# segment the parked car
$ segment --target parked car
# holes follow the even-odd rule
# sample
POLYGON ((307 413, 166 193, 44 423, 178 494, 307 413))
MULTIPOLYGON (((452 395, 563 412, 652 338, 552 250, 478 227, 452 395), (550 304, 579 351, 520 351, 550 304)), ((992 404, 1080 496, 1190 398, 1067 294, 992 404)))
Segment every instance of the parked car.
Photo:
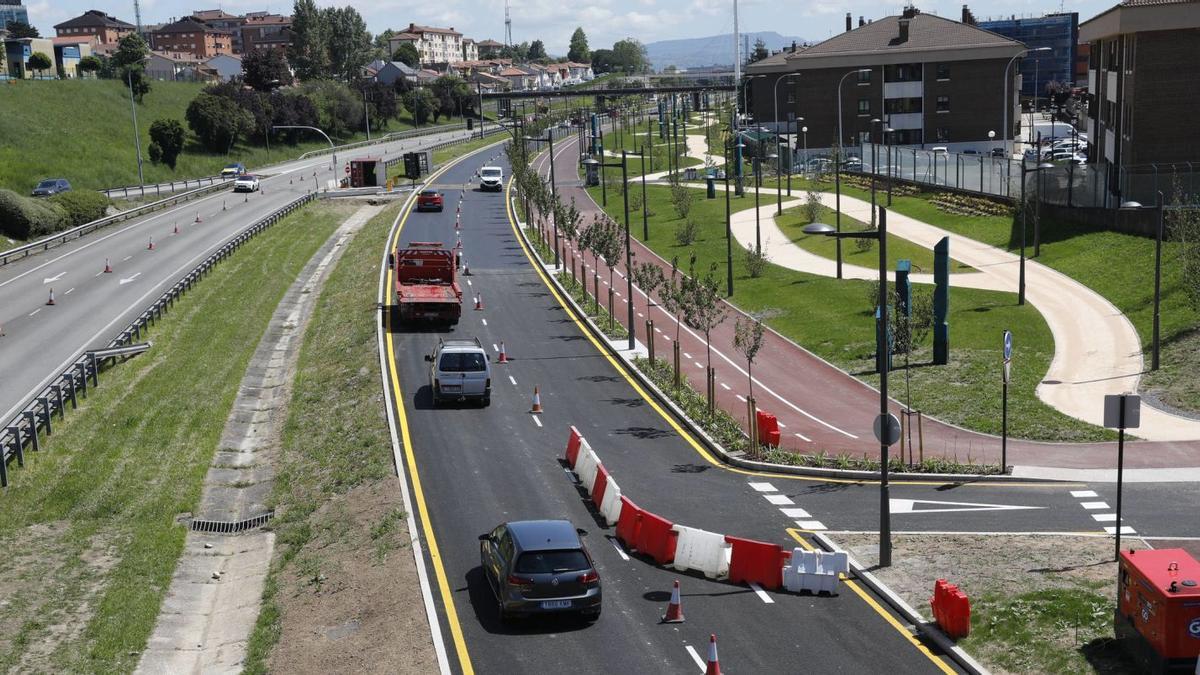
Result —
POLYGON ((46 196, 50 196, 71 190, 71 185, 67 179, 57 178, 52 179, 44 179, 34 188, 31 194, 36 197, 46 196))
POLYGON ((493 166, 486 166, 481 168, 479 172, 480 182, 480 189, 484 191, 501 191, 503 188, 503 171, 501 167, 493 166))
POLYGON ((564 121, 560 121, 557 125, 558 128, 563 129, 570 128, 571 125, 569 121, 563 120, 564 121))
POLYGON ((425 357, 431 363, 430 374, 430 384, 432 401, 435 406, 446 399, 464 400, 469 398, 478 400, 485 406, 490 405, 491 388, 490 367, 488 356, 478 338, 468 339, 440 339, 432 355, 425 357))
POLYGON ((221 177, 238 177, 248 172, 242 163, 230 163, 225 166, 220 173, 221 177))
POLYGON ((999 147, 993 148, 990 152, 991 157, 996 158, 1003 158, 1007 156, 1006 148, 999 147))
POLYGON ((966 149, 968 150, 964 150, 959 154, 966 155, 978 155, 981 153, 977 150, 971 149, 966 149))
POLYGON ((590 555, 572 524, 564 519, 504 522, 488 533, 479 536, 482 568, 496 598, 499 618, 503 622, 520 615, 575 613, 588 620, 599 619, 602 606, 601 580, 590 555))
POLYGON ((427 189, 419 193, 416 207, 417 211, 443 211, 444 205, 443 194, 434 189, 427 189))
POLYGON ((847 156, 843 162, 843 168, 848 171, 861 171, 863 168, 863 163, 860 157, 853 156, 847 156))
POLYGON ((237 177, 234 183, 233 192, 254 192, 260 190, 259 178, 251 174, 244 174, 237 177))

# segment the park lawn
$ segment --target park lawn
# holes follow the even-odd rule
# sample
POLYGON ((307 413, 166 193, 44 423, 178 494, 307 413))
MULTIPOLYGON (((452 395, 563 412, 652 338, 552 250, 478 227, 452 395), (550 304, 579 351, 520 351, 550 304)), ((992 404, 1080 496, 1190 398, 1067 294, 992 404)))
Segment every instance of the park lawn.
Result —
MULTIPOLYGON (((633 177, 642 176, 641 156, 637 154, 648 148, 653 152, 646 157, 645 173, 656 173, 666 170, 671 148, 674 142, 673 137, 669 143, 657 134, 657 125, 651 120, 652 132, 648 138, 645 122, 604 132, 605 153, 617 153, 617 157, 608 156, 607 162, 620 161, 619 154, 623 149, 631 155, 627 160, 627 175, 633 177)), ((679 126, 679 167, 684 168, 702 165, 702 161, 684 155, 683 142, 684 128, 679 126)), ((689 124, 687 130, 689 134, 696 134, 700 128, 689 124)))
POLYGON ((3 582, 5 602, 0 607, 0 626, 9 641, 0 648, 0 670, 52 672, 131 672, 152 630, 184 543, 186 531, 176 519, 196 508, 204 480, 247 365, 285 291, 346 214, 347 206, 322 204, 303 209, 255 237, 181 299, 150 331, 153 349, 101 375, 99 384, 43 441, 41 452, 26 454, 26 466, 10 474, 11 485, 0 500, 0 541, 15 572, 3 582))
MULTIPOLYGON (((1063 415, 1039 400, 1034 392, 1053 355, 1054 347, 1048 327, 1033 306, 1017 306, 1014 294, 953 287, 950 294, 951 362, 943 367, 930 364, 931 336, 913 354, 911 374, 911 400, 906 394, 904 372, 893 373, 893 395, 901 401, 945 421, 987 433, 1000 433, 1000 334, 1007 328, 1023 336, 1014 347, 1014 367, 1009 402, 1009 435, 1037 440, 1088 441, 1104 439, 1110 435, 1104 430, 1063 415)), ((869 298, 872 282, 826 278, 769 265, 761 278, 749 277, 743 250, 734 254, 735 293, 730 300, 741 309, 761 315, 769 326, 801 345, 869 383, 878 384, 873 370, 875 345, 874 304, 869 298)), ((694 201, 690 216, 699 226, 699 239, 690 246, 679 246, 673 234, 681 222, 670 203, 668 187, 647 187, 650 210, 650 246, 664 259, 678 258, 683 269, 695 253, 697 273, 705 274, 714 264, 716 277, 724 282, 726 265, 723 199, 694 201)), ((610 199, 608 212, 619 221, 620 199, 610 199)), ((904 356, 896 355, 892 367, 900 369, 904 356)), ((753 202, 735 202, 738 211, 753 202)), ((640 240, 641 228, 633 228, 640 240)), ((595 187, 592 196, 599 202, 595 187)))

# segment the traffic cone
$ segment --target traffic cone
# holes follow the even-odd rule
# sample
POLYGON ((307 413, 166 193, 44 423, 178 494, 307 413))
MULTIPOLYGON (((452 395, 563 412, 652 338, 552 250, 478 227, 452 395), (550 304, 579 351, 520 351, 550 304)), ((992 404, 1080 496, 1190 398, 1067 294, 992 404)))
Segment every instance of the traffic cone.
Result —
POLYGON ((710 641, 707 664, 705 675, 720 675, 720 671, 715 634, 710 634, 710 641))
POLYGON ((248 193, 244 198, 244 203, 248 203, 248 193))
POLYGON ((462 263, 464 276, 471 276, 471 273, 469 269, 469 265, 464 259, 462 263))
POLYGON ((104 265, 103 273, 112 273, 113 271, 108 258, 106 258, 105 267, 104 265))
POLYGON ((56 304, 54 294, 53 288, 49 288, 49 297, 45 305, 52 306, 56 304))
POLYGON ((540 400, 539 388, 535 386, 532 405, 530 412, 534 414, 541 414, 543 411, 540 400))
POLYGON ((148 243, 147 250, 155 250, 155 246, 152 237, 150 237, 148 243))
POLYGON ((475 310, 479 311, 484 309, 482 301, 482 297, 481 294, 476 294, 475 299, 475 310))
POLYGON ((173 232, 174 236, 179 234, 179 229, 177 223, 175 223, 173 228, 173 232))
POLYGON ((222 207, 222 211, 227 210, 227 206, 225 200, 223 200, 222 207))
POLYGON ((199 223, 203 222, 201 217, 198 211, 197 212, 194 223, 199 223))
POLYGON ((662 623, 683 623, 685 619, 682 610, 680 596, 680 588, 679 581, 675 579, 669 604, 666 613, 662 618, 662 623))
POLYGON ((507 364, 508 360, 506 354, 505 342, 501 341, 500 345, 498 361, 496 362, 499 364, 507 364))

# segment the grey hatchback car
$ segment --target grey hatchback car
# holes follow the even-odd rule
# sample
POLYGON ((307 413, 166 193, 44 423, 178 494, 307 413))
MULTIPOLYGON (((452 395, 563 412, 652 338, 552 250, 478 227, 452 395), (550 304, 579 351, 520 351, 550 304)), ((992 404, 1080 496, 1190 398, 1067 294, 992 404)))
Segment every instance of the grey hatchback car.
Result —
POLYGON ((489 533, 480 535, 482 567, 497 600, 499 618, 503 622, 520 615, 575 613, 588 620, 599 619, 602 599, 600 577, 587 550, 573 525, 564 519, 504 522, 489 533))

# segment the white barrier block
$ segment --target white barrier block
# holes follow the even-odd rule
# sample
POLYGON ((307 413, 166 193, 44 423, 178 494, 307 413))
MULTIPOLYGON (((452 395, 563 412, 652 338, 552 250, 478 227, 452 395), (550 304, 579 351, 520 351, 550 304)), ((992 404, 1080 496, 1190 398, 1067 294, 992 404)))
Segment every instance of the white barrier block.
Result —
POLYGON ((713 579, 724 578, 728 576, 732 545, 726 542, 723 535, 681 525, 674 525, 673 529, 678 535, 673 567, 679 571, 696 570, 713 579))
POLYGON ((842 552, 809 551, 796 548, 788 565, 783 568, 784 585, 787 590, 795 592, 808 591, 815 594, 823 592, 836 593, 839 572, 848 573, 848 555, 842 552))
POLYGON ((600 464, 600 460, 594 451, 590 447, 585 449, 581 448, 580 458, 577 464, 576 473, 587 493, 591 495, 594 487, 597 471, 600 464))
POLYGON ((576 455, 575 461, 571 468, 574 471, 578 472, 579 463, 585 453, 591 450, 590 445, 585 437, 580 436, 580 448, 576 455))
POLYGON ((600 508, 600 513, 609 526, 615 526, 619 519, 621 508, 621 491, 615 480, 609 475, 605 492, 600 508))

